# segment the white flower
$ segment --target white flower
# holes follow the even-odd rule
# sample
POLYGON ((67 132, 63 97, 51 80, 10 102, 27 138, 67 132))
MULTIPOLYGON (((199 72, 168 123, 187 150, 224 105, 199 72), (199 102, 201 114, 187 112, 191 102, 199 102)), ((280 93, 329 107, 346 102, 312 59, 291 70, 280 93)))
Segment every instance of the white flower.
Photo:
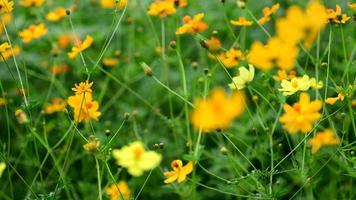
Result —
POLYGON ((246 87, 247 84, 253 80, 255 72, 253 65, 249 64, 249 69, 248 69, 244 67, 240 67, 239 70, 239 75, 232 78, 232 80, 233 82, 229 84, 229 86, 231 89, 235 89, 240 90, 246 87))

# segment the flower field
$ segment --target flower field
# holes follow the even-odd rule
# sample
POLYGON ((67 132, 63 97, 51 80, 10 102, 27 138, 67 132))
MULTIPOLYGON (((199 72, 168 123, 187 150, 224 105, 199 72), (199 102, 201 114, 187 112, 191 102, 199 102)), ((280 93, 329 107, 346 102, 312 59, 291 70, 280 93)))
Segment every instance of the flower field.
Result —
POLYGON ((0 0, 0 199, 52 200, 56 199, 95 200, 136 200, 167 199, 177 200, 288 199, 356 199, 356 3, 349 0, 110 0, 0 0))

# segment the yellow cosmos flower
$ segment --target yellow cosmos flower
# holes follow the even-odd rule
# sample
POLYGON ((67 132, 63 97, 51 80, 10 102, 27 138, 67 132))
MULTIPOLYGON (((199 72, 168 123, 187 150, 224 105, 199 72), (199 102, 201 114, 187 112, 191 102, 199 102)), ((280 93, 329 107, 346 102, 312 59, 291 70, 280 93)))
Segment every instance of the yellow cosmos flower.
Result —
POLYGON ((288 9, 286 17, 278 19, 276 23, 276 30, 277 36, 281 38, 284 41, 291 44, 296 44, 300 41, 303 42, 303 45, 308 48, 311 46, 319 32, 323 29, 327 22, 327 15, 325 11, 325 7, 317 1, 311 1, 306 10, 307 11, 303 11, 299 6, 293 6, 288 9))
POLYGON ((37 39, 41 37, 46 34, 47 34, 48 30, 44 23, 39 23, 41 24, 35 25, 36 24, 31 25, 27 28, 20 32, 19 34, 22 39, 24 43, 28 43, 34 39, 37 39))
POLYGON ((317 152, 322 146, 336 145, 340 144, 340 142, 337 136, 333 131, 328 129, 329 130, 321 131, 323 132, 318 132, 313 138, 308 141, 308 142, 312 147, 311 151, 312 151, 313 154, 317 152))
POLYGON ((237 66, 240 62, 240 61, 244 59, 244 55, 242 51, 234 48, 232 48, 226 52, 224 52, 217 56, 217 59, 220 60, 225 67, 229 68, 237 66))
POLYGON ((356 3, 349 2, 348 5, 348 7, 352 9, 352 10, 356 10, 356 3))
POLYGON ((340 93, 338 93, 337 97, 331 97, 326 99, 325 102, 326 103, 332 105, 336 103, 336 101, 341 100, 339 101, 343 101, 344 99, 344 95, 340 93))
POLYGON ((291 79, 291 81, 286 80, 282 80, 281 85, 282 88, 277 90, 282 91, 284 96, 288 96, 293 94, 299 91, 307 91, 309 88, 320 89, 323 85, 322 81, 319 81, 319 83, 317 83, 315 78, 309 78, 309 76, 307 75, 302 76, 304 77, 296 77, 291 79))
POLYGON ((205 132, 214 131, 212 130, 228 128, 234 119, 242 114, 244 110, 245 104, 245 94, 240 91, 236 91, 230 96, 227 95, 223 89, 217 88, 211 92, 210 96, 206 99, 202 99, 200 98, 195 101, 195 108, 191 115, 191 121, 195 129, 199 130, 200 129, 205 132))
POLYGON ((118 64, 118 60, 115 58, 104 58, 102 62, 104 66, 109 67, 113 67, 117 65, 118 64))
POLYGON ((66 102, 63 99, 59 98, 54 98, 50 101, 52 102, 46 106, 44 110, 46 114, 52 114, 56 112, 60 112, 64 111, 66 106, 66 102))
POLYGON ((0 14, 7 13, 11 12, 13 9, 14 3, 13 1, 5 0, 1 0, 0 3, 0 14))
POLYGON ((125 7, 128 1, 129 0, 119 0, 116 4, 117 0, 101 0, 100 3, 102 7, 103 8, 108 9, 112 9, 116 7, 121 10, 125 7))
POLYGON ((22 6, 27 7, 39 7, 46 1, 44 0, 22 0, 18 3, 22 6))
POLYGON ((263 70, 268 70, 275 66, 285 70, 289 70, 293 68, 295 64, 295 61, 298 55, 299 49, 294 45, 289 44, 276 37, 272 37, 274 38, 269 39, 268 44, 264 45, 258 41, 253 43, 247 56, 248 61, 252 64, 257 68, 263 70))
POLYGON ((296 77, 296 72, 293 70, 290 71, 288 75, 287 72, 288 71, 281 69, 279 70, 278 70, 276 75, 273 76, 273 79, 277 81, 287 80, 291 80, 292 78, 296 77))
POLYGON ((99 150, 100 144, 100 140, 94 136, 92 134, 89 138, 88 142, 84 145, 83 146, 84 150, 88 152, 97 152, 99 150))
POLYGON ((66 15, 66 9, 62 7, 57 7, 57 8, 50 12, 46 15, 46 19, 49 21, 58 21, 65 17, 66 15))
POLYGON ((210 52, 214 52, 218 51, 221 47, 221 43, 219 39, 213 36, 211 38, 205 41, 204 42, 206 46, 210 52))
POLYGON ((0 162, 0 177, 1 177, 3 173, 6 168, 6 164, 4 162, 0 162))
POLYGON ((176 13, 176 9, 174 5, 174 2, 170 1, 164 1, 156 0, 156 1, 151 3, 149 7, 148 14, 154 16, 159 16, 160 18, 164 18, 175 13, 176 13))
POLYGON ((271 15, 272 15, 277 12, 280 7, 280 4, 278 3, 276 4, 274 4, 271 8, 269 7, 264 7, 262 11, 263 15, 263 17, 258 20, 258 23, 262 25, 263 25, 270 21, 271 17, 271 15))
POLYGON ((0 46, 0 53, 1 55, 5 52, 10 49, 10 46, 8 42, 4 42, 6 43, 2 43, 0 46))
POLYGON ((77 55, 85 50, 90 47, 93 42, 93 38, 89 35, 87 35, 86 38, 83 43, 80 41, 78 42, 76 46, 72 47, 72 51, 68 53, 68 57, 71 59, 73 59, 77 57, 77 55))
POLYGON ((0 60, 3 61, 3 59, 7 60, 12 57, 12 56, 17 55, 19 54, 21 50, 19 46, 18 47, 17 45, 12 48, 12 49, 10 48, 1 53, 2 57, 0 57, 0 60))
POLYGON ((151 170, 158 166, 160 163, 162 158, 161 155, 153 151, 146 151, 142 142, 138 141, 136 141, 120 149, 120 150, 116 149, 112 151, 113 156, 116 160, 118 165, 128 169, 128 173, 134 176, 141 176, 144 172, 145 171, 151 170))
MULTIPOLYGON (((7 25, 8 24, 9 24, 12 19, 12 14, 10 13, 5 13, 4 15, 3 13, 1 17, 0 15, 1 24, 7 25)), ((1 35, 4 31, 4 29, 2 25, 0 27, 0 33, 1 35)), ((1 14, 1 10, 0 12, 1 14)))
POLYGON ((90 82, 87 80, 86 82, 82 82, 78 84, 75 84, 75 87, 71 90, 75 92, 75 95, 80 95, 86 93, 92 93, 92 89, 91 88, 93 84, 93 82, 88 83, 90 82))
POLYGON ((191 173, 193 169, 193 162, 189 162, 184 166, 183 167, 183 162, 180 160, 174 160, 171 162, 171 166, 173 170, 174 171, 169 171, 164 173, 164 175, 168 177, 164 182, 165 183, 171 183, 177 180, 178 183, 180 183, 184 181, 186 179, 187 175, 191 173))
POLYGON ((239 70, 239 75, 234 77, 233 78, 232 80, 233 82, 229 84, 229 86, 231 89, 235 89, 240 90, 246 87, 247 84, 253 80, 255 72, 253 65, 249 64, 249 69, 248 69, 244 67, 240 67, 239 70))
POLYGON ((313 123, 321 118, 321 114, 317 112, 322 108, 322 103, 320 100, 316 100, 311 102, 310 99, 309 95, 306 93, 301 93, 300 96, 299 102, 295 103, 291 106, 287 104, 285 104, 283 108, 285 112, 279 119, 285 129, 290 133, 296 133, 299 131, 306 133, 312 130, 313 124, 313 123))
POLYGON ((129 200, 130 198, 131 192, 126 182, 124 181, 119 181, 119 183, 117 184, 112 184, 106 189, 106 193, 110 198, 110 200, 129 200))
POLYGON ((208 24, 203 21, 204 15, 204 13, 199 13, 195 15, 194 14, 193 19, 191 16, 187 16, 183 17, 182 22, 183 20, 184 25, 183 25, 177 29, 176 33, 177 35, 186 34, 192 34, 204 32, 208 27, 208 24))
POLYGON ((332 9, 326 9, 327 17, 329 21, 335 23, 340 24, 344 24, 352 17, 349 17, 345 14, 342 13, 342 9, 341 9, 340 5, 336 4, 336 8, 335 11, 332 9))
POLYGON ((239 17, 239 19, 237 20, 230 20, 230 23, 235 26, 250 26, 254 23, 253 22, 248 20, 244 17, 239 17))
POLYGON ((92 94, 90 93, 84 93, 81 95, 76 95, 68 97, 67 101, 68 105, 72 107, 74 110, 74 120, 77 122, 82 122, 83 120, 88 123, 90 119, 97 121, 100 116, 101 116, 101 112, 98 111, 99 107, 99 105, 97 101, 93 101, 92 94))

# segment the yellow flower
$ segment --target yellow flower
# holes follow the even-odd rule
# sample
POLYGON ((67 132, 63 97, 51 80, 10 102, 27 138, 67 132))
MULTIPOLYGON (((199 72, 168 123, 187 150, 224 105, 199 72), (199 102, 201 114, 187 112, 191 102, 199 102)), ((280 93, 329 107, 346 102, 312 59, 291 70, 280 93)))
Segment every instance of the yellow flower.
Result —
POLYGON ((176 13, 176 9, 174 5, 174 2, 170 1, 164 1, 156 0, 156 1, 151 3, 149 9, 147 13, 150 15, 157 16, 161 17, 159 18, 164 18, 175 13, 176 13))
POLYGON ((109 67, 113 67, 118 64, 118 60, 114 58, 104 58, 102 62, 104 66, 109 67))
POLYGON ((319 89, 322 87, 322 82, 316 83, 316 79, 314 78, 309 78, 309 76, 307 75, 302 76, 304 77, 296 77, 291 79, 291 81, 286 80, 282 80, 281 85, 282 88, 277 90, 282 91, 284 96, 288 96, 293 94, 299 91, 306 91, 310 88, 319 89))
POLYGON ((138 141, 136 141, 120 149, 120 150, 116 149, 112 151, 113 156, 116 160, 118 165, 128 169, 128 173, 134 176, 140 176, 142 175, 144 171, 152 170, 160 164, 162 158, 161 155, 153 151, 146 151, 142 142, 138 141))
POLYGON ((0 162, 0 177, 1 177, 3 173, 6 168, 6 164, 4 162, 0 162))
POLYGON ((248 69, 244 67, 240 67, 239 70, 239 75, 234 77, 233 78, 232 80, 233 82, 229 84, 229 86, 231 89, 235 89, 240 90, 244 88, 245 88, 246 85, 253 80, 255 72, 253 65, 249 64, 249 69, 248 69))
POLYGON ((273 76, 273 79, 277 81, 288 80, 290 80, 296 76, 296 72, 293 70, 290 71, 288 75, 287 72, 288 71, 281 69, 279 70, 278 70, 276 75, 273 76))
POLYGON ((106 189, 106 193, 110 198, 110 200, 129 200, 131 193, 131 192, 126 182, 124 181, 119 181, 119 183, 117 184, 112 184, 106 189))
POLYGON ((76 95, 68 97, 67 102, 74 110, 74 120, 77 122, 82 122, 83 120, 88 123, 90 119, 96 120, 96 122, 101 115, 101 112, 98 111, 99 107, 99 105, 97 101, 93 101, 91 93, 84 93, 80 95, 76 95))
POLYGON ((258 23, 262 25, 263 25, 270 21, 271 17, 272 14, 276 13, 280 6, 280 4, 278 3, 276 4, 274 4, 271 8, 267 7, 264 7, 262 11, 263 15, 263 17, 258 20, 258 23))
POLYGON ((312 148, 311 150, 313 154, 317 152, 322 146, 332 145, 336 145, 340 144, 340 142, 336 134, 332 131, 328 129, 329 130, 321 131, 323 132, 318 132, 313 138, 308 141, 312 148))
POLYGON ((22 6, 27 7, 39 7, 46 1, 44 0, 22 0, 18 3, 22 6))
POLYGON ((59 36, 58 40, 58 44, 60 48, 66 48, 71 42, 75 41, 75 36, 71 34, 63 34, 59 36))
POLYGON ((86 38, 83 43, 80 41, 78 42, 76 46, 72 47, 72 51, 68 53, 68 57, 71 59, 73 59, 81 52, 85 50, 90 47, 93 42, 93 38, 89 35, 87 35, 86 38))
POLYGON ((24 43, 29 43, 31 40, 40 38, 41 37, 46 34, 47 34, 48 30, 45 24, 41 23, 37 25, 34 25, 36 24, 31 25, 26 29, 25 29, 19 33, 19 34, 22 39, 24 43))
POLYGON ((4 42, 6 43, 2 43, 0 46, 0 53, 1 55, 5 52, 10 49, 10 46, 8 42, 4 42))
POLYGON ((293 6, 288 9, 286 17, 278 19, 276 23, 276 30, 277 36, 281 38, 284 41, 291 44, 296 44, 300 41, 302 41, 305 47, 309 48, 312 44, 321 29, 326 25, 327 21, 327 16, 325 11, 325 7, 317 1, 311 1, 306 10, 307 11, 303 11, 299 6, 293 6))
POLYGON ((117 4, 116 1, 118 0, 102 0, 100 1, 102 8, 109 9, 111 9, 116 7, 121 10, 125 7, 128 1, 129 0, 119 0, 117 4))
POLYGON ((53 65, 51 69, 50 70, 51 73, 55 75, 58 75, 63 74, 69 71, 69 66, 66 64, 56 64, 58 65, 53 65))
POLYGON ((356 3, 353 3, 349 2, 348 5, 348 7, 352 9, 352 10, 356 10, 356 3))
POLYGON ((92 93, 92 89, 91 88, 93 84, 93 82, 88 83, 90 82, 87 80, 86 82, 82 82, 78 84, 75 84, 75 87, 71 90, 75 92, 75 95, 80 95, 86 93, 92 93))
POLYGON ((283 108, 285 112, 279 119, 285 129, 290 133, 295 133, 299 131, 306 133, 312 130, 313 124, 313 123, 321 118, 321 114, 317 112, 322 108, 322 102, 319 100, 317 100, 310 102, 310 98, 308 94, 306 93, 301 93, 300 96, 299 102, 295 103, 291 106, 287 104, 285 104, 283 108))
POLYGON ((14 2, 13 1, 5 0, 1 0, 0 3, 0 14, 7 13, 11 12, 13 9, 14 2))
POLYGON ((293 68, 299 51, 297 47, 284 42, 278 38, 274 37, 270 39, 266 45, 264 45, 257 41, 252 44, 250 51, 247 57, 249 63, 253 64, 256 68, 264 70, 268 70, 275 66, 276 66, 282 69, 289 70, 293 68))
POLYGON ((7 100, 4 98, 0 98, 0 106, 3 106, 7 104, 7 100))
POLYGON ((48 104, 45 108, 45 110, 44 110, 46 114, 52 114, 56 112, 60 112, 64 111, 66 106, 66 102, 60 98, 54 98, 51 100, 51 104, 48 104))
POLYGON ((7 60, 13 56, 13 55, 17 55, 19 54, 21 50, 19 46, 17 46, 17 45, 13 47, 11 51, 11 48, 10 48, 6 50, 1 53, 2 57, 0 57, 0 60, 3 61, 3 59, 7 60))
MULTIPOLYGON (((1 16, 0 17, 1 23, 0 30, 0 34, 2 34, 4 30, 3 25, 2 27, 2 23, 5 25, 9 24, 12 18, 12 14, 10 13, 6 13, 1 16)), ((0 12, 1 14, 1 10, 0 12)))
POLYGON ((205 132, 211 131, 217 129, 221 129, 228 128, 234 119, 242 114, 244 110, 245 104, 245 94, 240 91, 236 91, 230 96, 227 95, 223 89, 217 88, 211 92, 210 96, 206 99, 202 99, 200 98, 195 101, 195 108, 191 115, 191 121, 194 127, 199 130, 200 129, 205 132))
POLYGON ((100 140, 94 136, 92 134, 89 138, 88 143, 87 143, 84 145, 83 146, 84 150, 90 152, 97 152, 99 150, 100 144, 100 140))
POLYGON ((192 19, 191 16, 187 16, 183 17, 182 22, 183 20, 184 25, 183 25, 177 29, 176 33, 177 35, 186 34, 192 34, 204 32, 208 27, 207 22, 206 24, 203 20, 204 16, 204 13, 199 13, 195 15, 194 15, 192 19))
POLYGON ((17 120, 20 124, 25 124, 29 122, 29 120, 26 113, 21 109, 19 109, 15 111, 15 116, 17 120))
POLYGON ((344 99, 344 95, 340 93, 339 92, 337 97, 331 97, 326 99, 325 102, 326 103, 332 105, 336 103, 336 101, 341 100, 339 101, 343 101, 344 99))
POLYGON ((187 175, 191 173, 193 169, 193 162, 189 162, 184 166, 183 167, 183 162, 180 160, 174 160, 171 162, 171 166, 173 170, 174 171, 169 171, 164 173, 164 175, 168 177, 164 182, 165 183, 171 183, 177 180, 178 183, 180 183, 184 181, 186 179, 187 175))
POLYGON ((62 7, 57 7, 56 9, 50 12, 46 15, 46 19, 49 21, 58 21, 65 17, 66 15, 66 9, 62 7))
POLYGON ((232 25, 239 26, 250 26, 254 23, 252 21, 248 21, 245 17, 239 17, 239 19, 237 20, 230 20, 230 22, 232 25))
POLYGON ((213 36, 211 38, 205 41, 204 42, 206 46, 210 52, 214 52, 218 51, 221 47, 221 43, 219 39, 213 36))
POLYGON ((336 4, 336 8, 335 11, 332 9, 326 9, 327 17, 330 22, 333 22, 339 24, 344 24, 352 17, 348 17, 346 14, 342 14, 342 10, 340 6, 341 5, 336 4))
POLYGON ((244 59, 244 55, 243 52, 237 49, 233 48, 232 48, 226 52, 224 52, 217 56, 217 59, 220 60, 225 67, 230 68, 238 65, 240 61, 244 59))

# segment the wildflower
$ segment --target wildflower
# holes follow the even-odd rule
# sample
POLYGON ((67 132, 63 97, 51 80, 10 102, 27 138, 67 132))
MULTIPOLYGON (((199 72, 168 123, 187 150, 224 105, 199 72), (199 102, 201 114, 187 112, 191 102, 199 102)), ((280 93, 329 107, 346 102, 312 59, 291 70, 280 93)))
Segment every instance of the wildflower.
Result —
POLYGON ((129 200, 131 193, 131 192, 126 182, 124 181, 119 181, 119 183, 117 184, 112 184, 106 189, 106 193, 110 198, 110 200, 129 200))
POLYGON ((326 9, 327 17, 330 22, 333 22, 337 24, 344 24, 352 17, 349 17, 345 14, 342 13, 342 9, 341 9, 340 5, 336 4, 336 8, 335 11, 332 9, 326 9))
POLYGON ((0 98, 0 106, 3 106, 7 104, 7 100, 4 98, 0 98))
POLYGON ((193 162, 189 162, 184 166, 183 167, 183 162, 180 160, 174 160, 171 162, 171 166, 173 170, 174 171, 169 171, 164 173, 164 175, 168 177, 164 182, 165 183, 171 183, 177 180, 178 183, 180 183, 184 181, 186 179, 187 175, 191 173, 193 169, 193 162))
POLYGON ((336 145, 340 144, 340 142, 335 133, 329 129, 326 130, 321 132, 319 132, 311 139, 307 142, 312 146, 311 152, 312 150, 312 154, 316 153, 322 146, 332 145, 336 145))
POLYGON ((344 99, 344 95, 340 93, 338 93, 337 97, 331 97, 326 99, 325 102, 326 103, 332 105, 336 103, 336 101, 341 100, 339 101, 343 101, 344 99))
POLYGON ((352 9, 352 10, 356 10, 356 3, 353 3, 349 2, 348 5, 348 7, 352 9))
POLYGON ((213 36, 211 38, 205 41, 204 41, 206 46, 210 52, 214 52, 218 51, 221 47, 221 43, 219 39, 213 36))
POLYGON ((99 150, 100 144, 100 140, 94 136, 92 134, 89 138, 89 141, 84 145, 83 146, 84 150, 90 152, 95 152, 99 150))
POLYGON ((199 33, 205 31, 208 27, 207 22, 206 24, 203 20, 204 16, 204 13, 199 13, 192 17, 191 16, 187 16, 183 17, 182 22, 183 20, 184 25, 183 25, 177 29, 176 33, 177 35, 186 34, 192 34, 199 33))
POLYGON ((75 41, 75 37, 71 34, 63 34, 59 36, 58 40, 58 44, 60 48, 65 48, 73 41, 75 41))
POLYGON ((86 93, 92 93, 92 89, 91 88, 93 84, 93 82, 88 83, 90 82, 87 80, 86 82, 82 82, 78 84, 75 84, 75 87, 71 89, 75 92, 75 95, 80 95, 86 93))
POLYGON ((1 177, 3 173, 6 168, 6 164, 4 162, 0 162, 0 177, 1 177))
POLYGON ((248 61, 252 64, 257 68, 264 70, 268 70, 275 66, 279 67, 280 69, 289 70, 294 67, 295 61, 298 55, 298 48, 294 45, 289 44, 276 37, 272 37, 274 38, 269 39, 268 43, 265 45, 257 41, 252 44, 250 51, 247 57, 248 61))
POLYGON ((49 21, 58 21, 65 17, 66 15, 66 9, 62 7, 57 7, 56 9, 50 12, 46 15, 46 19, 49 21))
POLYGON ((54 98, 50 101, 52 102, 46 106, 44 111, 45 111, 46 114, 52 114, 56 112, 60 112, 64 111, 66 106, 66 102, 60 98, 54 98))
POLYGON ((15 116, 17 120, 20 124, 25 124, 29 122, 29 120, 26 113, 21 109, 19 109, 15 111, 15 116))
POLYGON ((232 25, 239 26, 250 26, 254 23, 253 22, 248 20, 244 17, 239 17, 239 19, 237 20, 230 20, 230 22, 232 25))
MULTIPOLYGON (((4 15, 3 13, 1 17, 0 15, 1 25, 3 24, 5 25, 9 24, 12 18, 12 14, 10 13, 5 13, 4 15)), ((0 26, 0 34, 2 34, 4 30, 3 26, 0 26)), ((1 5, 1 0, 0 3, 1 5)), ((1 14, 1 10, 0 12, 1 14)))
POLYGON ((221 61, 224 66, 228 68, 230 68, 238 65, 240 61, 244 59, 244 55, 242 51, 234 48, 232 48, 226 52, 221 53, 221 54, 216 57, 219 61, 221 61))
POLYGON ((202 131, 206 132, 217 129, 221 129, 228 128, 234 119, 242 114, 244 110, 245 102, 245 97, 244 93, 240 91, 236 91, 230 96, 227 95, 223 89, 217 88, 212 91, 210 95, 207 99, 202 99, 200 98, 195 101, 195 108, 191 115, 191 121, 193 125, 196 129, 202 129, 202 131))
POLYGON ((277 81, 288 80, 290 80, 296 76, 296 72, 293 70, 290 71, 288 75, 287 72, 288 71, 281 69, 279 70, 278 70, 276 75, 273 76, 273 79, 277 81))
POLYGON ((276 4, 275 4, 270 8, 268 7, 264 7, 262 11, 263 15, 263 17, 258 20, 258 23, 262 25, 265 24, 270 21, 271 17, 271 15, 272 15, 277 12, 280 6, 280 4, 278 3, 276 4))
POLYGON ((325 11, 325 7, 317 1, 311 1, 306 10, 307 11, 303 11, 299 6, 293 6, 288 9, 286 17, 278 19, 276 23, 276 30, 277 36, 281 38, 285 42, 292 44, 296 44, 300 41, 303 42, 303 45, 308 48, 311 46, 316 37, 320 31, 326 24, 327 20, 327 16, 325 11))
POLYGON ((29 43, 31 40, 40 38, 41 37, 46 34, 47 34, 48 30, 45 24, 41 23, 37 25, 34 25, 36 24, 31 25, 26 29, 25 29, 19 33, 19 34, 22 39, 24 43, 29 43))
POLYGON ((232 78, 232 80, 233 82, 229 84, 229 86, 231 89, 235 89, 240 90, 246 87, 247 84, 253 80, 255 72, 253 65, 249 64, 249 69, 248 69, 244 67, 240 67, 239 70, 239 75, 232 78))
POLYGON ((27 7, 39 7, 46 1, 44 0, 22 0, 18 3, 22 6, 27 7))
POLYGON ((312 128, 314 122, 320 119, 321 115, 321 114, 317 112, 322 108, 322 103, 320 100, 316 100, 311 102, 310 99, 309 95, 306 93, 301 93, 300 95, 299 102, 295 103, 291 106, 287 104, 285 104, 283 108, 285 112, 279 119, 285 129, 290 133, 295 133, 299 131, 306 133, 313 129, 312 128))
POLYGON ((174 5, 174 2, 170 1, 162 1, 156 0, 156 1, 151 3, 149 9, 147 13, 150 15, 157 16, 159 16, 161 19, 173 14, 176 13, 176 9, 174 5))
POLYGON ((104 66, 108 67, 112 67, 118 64, 118 60, 114 58, 104 58, 102 62, 104 66))
POLYGON ((50 72, 54 75, 58 75, 63 74, 69 71, 69 66, 66 64, 56 64, 55 66, 54 64, 50 70, 50 72))
POLYGON ((291 79, 291 81, 286 80, 282 80, 281 85, 282 88, 278 90, 284 93, 283 94, 284 96, 288 96, 293 94, 299 91, 306 91, 310 88, 319 89, 322 87, 322 82, 316 83, 316 79, 314 78, 309 78, 309 76, 307 75, 302 76, 304 77, 296 77, 291 79))
POLYGON ((67 100, 68 105, 70 105, 74 110, 74 120, 78 122, 82 122, 83 120, 88 123, 90 119, 93 119, 97 121, 100 116, 101 116, 101 112, 98 111, 99 107, 99 105, 97 101, 93 101, 92 94, 90 93, 83 93, 82 95, 78 95, 70 96, 67 100))
POLYGON ((161 155, 153 151, 146 151, 142 142, 138 141, 129 144, 129 145, 125 146, 119 150, 117 149, 113 150, 113 156, 116 160, 118 165, 128 169, 129 174, 133 175, 134 176, 140 176, 142 175, 144 171, 151 170, 158 166, 162 159, 161 155))
POLYGON ((13 9, 14 3, 13 1, 5 0, 1 0, 0 3, 0 14, 7 13, 11 12, 13 9))
POLYGON ((2 43, 0 46, 0 53, 1 55, 9 49, 10 49, 10 46, 8 42, 4 42, 6 43, 2 43))
POLYGON ((120 1, 114 0, 102 0, 100 1, 102 8, 109 9, 111 9, 116 7, 121 10, 125 7, 128 1, 129 0, 118 0, 120 1))
POLYGON ((68 57, 71 59, 73 59, 80 53, 90 47, 93 41, 93 38, 91 36, 87 35, 86 38, 83 43, 80 41, 78 42, 76 46, 72 47, 72 51, 68 53, 68 57))

